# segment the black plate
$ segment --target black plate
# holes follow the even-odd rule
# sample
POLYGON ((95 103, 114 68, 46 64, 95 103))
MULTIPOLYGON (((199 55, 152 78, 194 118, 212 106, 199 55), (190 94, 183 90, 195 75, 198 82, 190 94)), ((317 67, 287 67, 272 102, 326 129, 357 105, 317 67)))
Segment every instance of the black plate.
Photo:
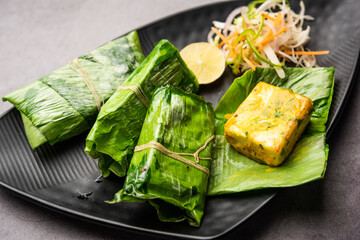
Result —
MULTIPOLYGON (((103 202, 112 198, 114 193, 122 187, 122 179, 111 178, 105 179, 100 183, 93 182, 99 175, 96 161, 88 157, 83 151, 85 134, 53 146, 45 145, 33 152, 27 142, 19 113, 14 108, 1 116, 0 124, 0 185, 36 203, 63 213, 100 223, 112 226, 161 234, 199 239, 210 239, 220 236, 239 225, 271 199, 278 191, 273 189, 213 197, 208 198, 203 221, 200 228, 193 228, 184 223, 163 223, 158 220, 154 209, 149 204, 129 203, 110 205, 103 202), (78 198, 79 193, 93 192, 85 201, 78 198)), ((333 130, 343 108, 356 73, 360 42, 360 29, 358 21, 349 21, 347 16, 356 16, 360 5, 360 1, 353 0, 341 1, 304 1, 307 8, 306 13, 315 17, 316 21, 308 23, 312 28, 310 41, 308 47, 313 50, 324 50, 329 49, 332 53, 318 58, 320 66, 335 66, 335 90, 327 130, 329 134, 333 130)), ((191 10, 159 21, 138 29, 145 55, 150 52, 155 42, 163 38, 169 39, 179 49, 192 42, 205 41, 212 20, 224 21, 227 15, 236 7, 247 4, 248 1, 215 4, 191 10)), ((215 106, 233 81, 234 77, 228 69, 221 79, 210 85, 201 87, 200 93, 215 106)), ((298 12, 297 3, 290 3, 298 12)))

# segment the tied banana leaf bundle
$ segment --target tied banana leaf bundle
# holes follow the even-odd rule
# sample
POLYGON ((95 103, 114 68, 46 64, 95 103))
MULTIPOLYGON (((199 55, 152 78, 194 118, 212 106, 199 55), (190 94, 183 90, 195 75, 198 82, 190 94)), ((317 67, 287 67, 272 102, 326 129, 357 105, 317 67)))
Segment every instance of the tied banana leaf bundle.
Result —
POLYGON ((275 69, 265 68, 256 68, 256 71, 249 70, 242 76, 236 79, 220 101, 215 111, 216 125, 216 143, 214 148, 209 185, 208 195, 216 195, 239 192, 272 187, 288 187, 302 184, 319 179, 323 178, 326 168, 328 153, 328 146, 325 142, 326 138, 326 125, 332 98, 334 83, 334 68, 284 68, 286 78, 280 79, 277 75, 275 69), (296 144, 294 149, 285 162, 281 165, 277 167, 271 167, 260 164, 239 153, 225 140, 224 133, 224 125, 226 121, 225 115, 235 112, 237 108, 245 99, 259 81, 263 81, 272 85, 287 89, 291 89, 296 93, 303 95, 309 98, 313 101, 313 110, 310 122, 302 137, 296 144))
POLYGON ((47 75, 36 81, 13 92, 3 97, 3 101, 10 101, 21 113, 25 130, 30 146, 34 149, 48 141, 51 145, 70 138, 90 129, 95 120, 102 103, 106 101, 139 65, 144 59, 141 49, 139 40, 136 30, 125 36, 114 40, 72 61, 67 65, 47 75))
POLYGON ((208 182, 211 152, 215 129, 214 114, 211 104, 204 101, 200 96, 171 87, 164 87, 158 89, 154 94, 143 125, 137 146, 131 161, 123 189, 118 192, 110 203, 115 203, 123 201, 149 201, 156 209, 160 220, 165 221, 177 222, 187 220, 191 226, 199 226, 203 215, 208 182))
POLYGON ((197 93, 199 86, 196 78, 183 61, 177 49, 168 40, 161 40, 141 64, 115 93, 101 109, 96 121, 87 138, 85 152, 94 158, 99 158, 99 169, 102 175, 106 177, 112 172, 119 176, 125 175, 141 130, 142 125, 146 114, 149 103, 149 99, 158 87, 166 85, 177 86, 184 90, 197 93))

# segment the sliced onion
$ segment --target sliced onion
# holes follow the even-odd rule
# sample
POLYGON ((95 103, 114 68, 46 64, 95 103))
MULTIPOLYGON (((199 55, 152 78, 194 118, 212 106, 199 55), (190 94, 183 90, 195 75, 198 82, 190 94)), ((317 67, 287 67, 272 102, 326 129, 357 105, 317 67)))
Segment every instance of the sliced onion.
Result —
POLYGON ((210 44, 214 45, 213 35, 216 34, 211 30, 210 30, 207 36, 207 40, 210 44))
MULTIPOLYGON (((280 62, 277 57, 275 53, 272 48, 268 45, 266 45, 263 49, 265 53, 271 62, 275 64, 280 64, 280 62)), ((280 67, 274 67, 275 70, 280 78, 284 78, 285 77, 285 73, 283 69, 280 67)))
POLYGON ((226 19, 225 24, 223 30, 223 35, 226 37, 228 35, 227 32, 229 28, 229 26, 233 21, 236 16, 239 15, 244 7, 241 7, 234 9, 228 16, 226 19))
POLYGON ((298 60, 293 56, 291 56, 281 51, 277 51, 277 53, 278 53, 291 61, 296 64, 298 63, 298 60))
POLYGON ((302 28, 304 19, 305 10, 305 6, 303 2, 304 1, 300 1, 300 11, 299 15, 300 21, 299 27, 302 28))
POLYGON ((308 26, 306 30, 301 32, 300 35, 300 37, 297 44, 293 45, 294 48, 304 45, 310 38, 309 39, 310 26, 308 26))
POLYGON ((213 23, 214 27, 220 29, 224 29, 225 25, 225 23, 223 22, 215 21, 211 22, 213 23))
POLYGON ((269 9, 277 5, 278 3, 271 0, 269 0, 265 2, 259 6, 255 12, 255 14, 259 14, 261 12, 267 10, 265 9, 269 9))

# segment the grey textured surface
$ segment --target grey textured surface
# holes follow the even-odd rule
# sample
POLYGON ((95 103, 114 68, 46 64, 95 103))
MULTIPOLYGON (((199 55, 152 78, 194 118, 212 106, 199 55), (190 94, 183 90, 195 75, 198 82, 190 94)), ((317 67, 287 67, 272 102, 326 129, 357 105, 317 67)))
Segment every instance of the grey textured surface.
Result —
MULTIPOLYGON (((83 1, 2 1, 0 3, 0 97, 5 94, 35 80, 65 64, 70 60, 130 30, 182 10, 212 2, 211 0, 175 1, 83 1)), ((328 142, 330 146, 330 156, 326 175, 323 180, 297 187, 283 190, 266 206, 239 228, 224 237, 224 239, 237 239, 241 237, 248 239, 360 239, 360 209, 359 205, 360 193, 360 152, 359 148, 360 132, 360 84, 357 80, 340 121, 328 142)), ((43 208, 20 198, 0 187, 0 239, 151 239, 141 234, 122 230, 112 229, 72 218, 43 208)), ((10 104, 0 102, 0 114, 11 108, 10 104)))

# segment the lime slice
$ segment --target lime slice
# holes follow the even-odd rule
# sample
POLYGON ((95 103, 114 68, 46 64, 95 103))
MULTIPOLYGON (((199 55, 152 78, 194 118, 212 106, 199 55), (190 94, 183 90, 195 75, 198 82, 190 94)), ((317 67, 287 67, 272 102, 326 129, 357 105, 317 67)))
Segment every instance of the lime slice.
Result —
POLYGON ((181 56, 187 65, 193 72, 197 78, 200 84, 208 84, 213 82, 219 78, 223 73, 225 69, 225 58, 220 49, 206 42, 199 42, 190 44, 180 51, 181 56))

